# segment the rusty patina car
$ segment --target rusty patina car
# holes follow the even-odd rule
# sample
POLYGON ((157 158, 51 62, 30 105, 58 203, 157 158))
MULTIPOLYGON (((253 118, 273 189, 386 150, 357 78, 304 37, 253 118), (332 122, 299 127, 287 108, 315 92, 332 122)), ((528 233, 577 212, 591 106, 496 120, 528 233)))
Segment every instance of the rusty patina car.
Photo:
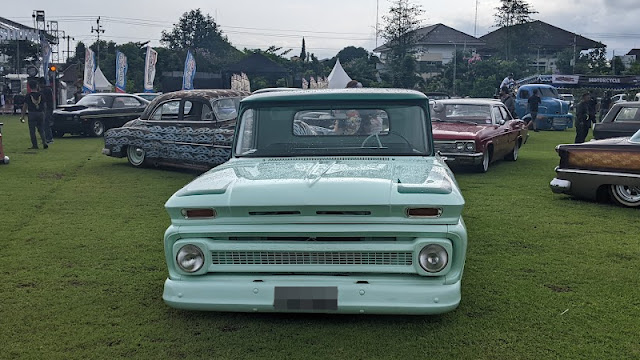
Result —
POLYGON ((480 172, 487 172, 489 164, 504 158, 513 161, 517 160, 520 147, 527 141, 528 133, 525 123, 521 120, 513 118, 505 106, 499 101, 491 99, 448 99, 435 101, 431 105, 431 113, 435 150, 445 157, 448 164, 452 166, 460 165, 474 168, 480 172))
POLYGON ((577 197, 598 200, 609 198, 621 205, 631 207, 640 207, 640 130, 631 137, 615 138, 591 141, 581 144, 573 144, 559 145, 555 148, 560 157, 560 164, 556 169, 557 176, 550 183, 551 188, 554 193, 563 193, 577 197))

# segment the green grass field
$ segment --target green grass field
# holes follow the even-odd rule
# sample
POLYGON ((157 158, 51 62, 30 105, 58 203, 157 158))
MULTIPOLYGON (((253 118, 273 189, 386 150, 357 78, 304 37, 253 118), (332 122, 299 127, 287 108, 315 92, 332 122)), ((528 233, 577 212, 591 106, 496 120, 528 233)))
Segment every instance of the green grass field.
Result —
POLYGON ((166 306, 161 298, 166 271, 161 238, 170 221, 162 206, 171 194, 197 175, 189 172, 160 169, 134 169, 124 160, 102 156, 103 139, 72 137, 58 138, 48 150, 29 150, 28 125, 19 123, 17 117, 0 116, 0 122, 4 122, 3 143, 12 163, 0 166, 0 359, 108 359, 117 358, 236 359, 342 358, 347 359, 640 359, 640 228, 639 211, 552 194, 548 185, 558 161, 554 146, 573 141, 574 131, 532 133, 517 162, 501 162, 492 166, 487 174, 461 173, 456 176, 467 202, 464 217, 470 234, 461 306, 449 314, 427 317, 211 313, 177 311, 166 306))

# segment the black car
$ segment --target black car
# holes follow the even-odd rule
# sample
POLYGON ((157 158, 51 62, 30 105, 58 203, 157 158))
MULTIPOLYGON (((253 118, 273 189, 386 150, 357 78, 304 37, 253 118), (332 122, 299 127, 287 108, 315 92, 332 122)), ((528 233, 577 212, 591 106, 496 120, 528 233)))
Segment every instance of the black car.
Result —
POLYGON ((596 123, 594 127, 593 133, 594 139, 603 139, 617 137, 630 137, 640 129, 640 102, 619 102, 614 104, 605 117, 600 123, 596 123))
POLYGON ((75 104, 62 106, 53 112, 53 120, 54 124, 52 128, 54 136, 61 137, 66 133, 75 134, 79 134, 87 136, 102 136, 107 129, 119 127, 131 120, 138 118, 150 102, 135 95, 119 93, 98 93, 86 95, 75 104))
POLYGON ((138 167, 149 165, 169 165, 206 170, 225 162, 230 158, 235 129, 235 123, 240 100, 250 92, 227 90, 183 90, 158 96, 149 105, 140 118, 129 122, 122 127, 109 130, 105 134, 105 147, 102 154, 114 157, 126 157, 131 165, 138 167))

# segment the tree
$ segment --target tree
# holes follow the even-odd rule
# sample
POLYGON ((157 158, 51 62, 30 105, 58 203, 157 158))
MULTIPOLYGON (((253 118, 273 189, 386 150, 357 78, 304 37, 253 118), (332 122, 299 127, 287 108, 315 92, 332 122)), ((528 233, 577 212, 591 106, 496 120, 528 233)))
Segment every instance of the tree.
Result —
POLYGON ((500 0, 501 5, 494 9, 498 11, 494 15, 496 21, 495 24, 498 27, 503 27, 506 29, 505 44, 505 59, 510 59, 512 52, 513 40, 519 38, 519 36, 512 36, 518 34, 512 34, 513 30, 517 30, 514 26, 527 23, 532 21, 531 15, 537 13, 525 0, 500 0))
POLYGON ((301 52, 299 58, 304 62, 306 58, 306 51, 305 40, 303 36, 302 43, 301 52))
POLYGON ((8 40, 8 41, 0 43, 0 53, 8 57, 9 59, 8 63, 13 64, 14 69, 18 66, 22 68, 31 61, 37 59, 40 47, 39 43, 34 42, 27 40, 8 40), (19 56, 19 62, 17 61, 19 56))
POLYGON ((196 9, 184 13, 180 18, 171 31, 162 31, 161 42, 173 51, 177 49, 185 51, 191 49, 196 52, 203 50, 213 56, 222 58, 237 51, 229 42, 226 36, 224 36, 218 25, 212 17, 208 14, 204 15, 200 9, 196 9))
POLYGON ((423 12, 421 6, 409 3, 409 0, 396 0, 391 7, 388 15, 383 16, 383 27, 381 31, 381 37, 387 41, 386 46, 390 48, 389 55, 386 62, 391 71, 390 77, 393 86, 411 88, 415 87, 415 82, 410 82, 416 79, 415 70, 415 59, 412 55, 414 51, 413 47, 417 41, 416 32, 420 27, 421 23, 419 17, 423 12), (407 73, 409 71, 415 71, 411 74, 407 73), (413 65, 409 64, 413 60, 413 65))
POLYGON ((336 57, 340 59, 341 63, 347 63, 353 60, 358 59, 362 59, 369 60, 371 54, 367 50, 361 47, 348 46, 339 51, 336 57))

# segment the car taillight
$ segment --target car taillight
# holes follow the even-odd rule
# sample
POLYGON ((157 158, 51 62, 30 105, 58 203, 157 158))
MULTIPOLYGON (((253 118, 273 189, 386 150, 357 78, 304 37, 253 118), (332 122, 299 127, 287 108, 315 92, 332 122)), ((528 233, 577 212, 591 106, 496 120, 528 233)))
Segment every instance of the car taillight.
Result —
POLYGON ((406 211, 406 215, 409 217, 420 217, 424 218, 435 217, 439 217, 442 213, 442 209, 440 208, 408 208, 406 211))
POLYGON ((197 219, 210 218, 214 218, 218 215, 214 209, 182 209, 181 213, 185 218, 186 219, 197 219))

